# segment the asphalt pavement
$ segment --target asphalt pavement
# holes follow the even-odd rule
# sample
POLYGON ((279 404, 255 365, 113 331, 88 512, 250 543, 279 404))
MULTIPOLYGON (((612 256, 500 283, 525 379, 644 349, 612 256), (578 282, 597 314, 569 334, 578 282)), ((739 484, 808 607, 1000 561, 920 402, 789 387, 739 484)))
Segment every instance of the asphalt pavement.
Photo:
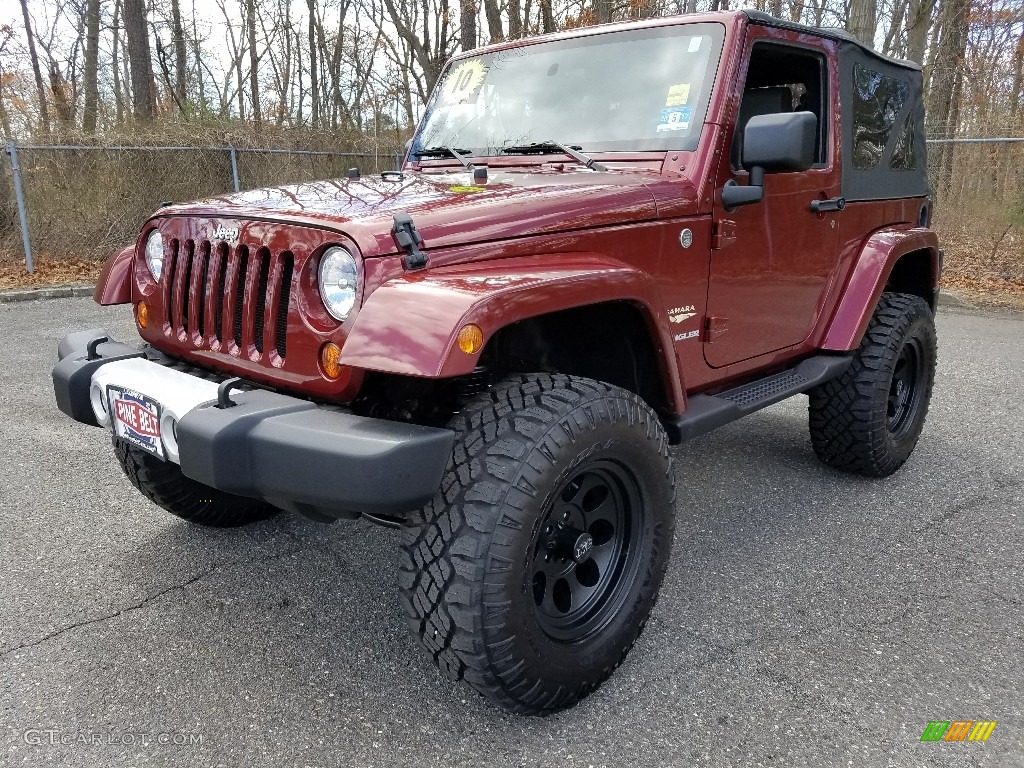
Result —
POLYGON ((616 766, 1024 766, 1024 519, 1024 315, 940 312, 940 364, 931 411, 919 448, 901 471, 885 481, 849 477, 818 464, 808 440, 805 397, 795 398, 677 449, 678 523, 672 562, 652 622, 624 665, 600 690, 574 709, 541 719, 509 715, 441 676, 418 648, 402 619, 395 588, 397 533, 362 521, 326 526, 289 514, 235 532, 192 528, 144 500, 122 476, 105 432, 74 423, 56 410, 49 378, 59 338, 69 330, 103 325, 124 340, 136 336, 126 307, 98 308, 87 297, 0 305, 3 359, 0 369, 0 760, 3 766, 616 766), (997 721, 988 742, 920 742, 925 727, 933 720, 997 721))

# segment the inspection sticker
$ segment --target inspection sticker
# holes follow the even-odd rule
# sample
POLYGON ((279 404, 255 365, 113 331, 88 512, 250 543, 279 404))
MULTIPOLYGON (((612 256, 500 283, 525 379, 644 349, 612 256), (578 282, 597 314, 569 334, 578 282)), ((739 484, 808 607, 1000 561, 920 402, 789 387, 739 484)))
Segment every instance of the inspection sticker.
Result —
POLYGON ((688 100, 690 85, 689 83, 680 83, 682 84, 670 85, 666 100, 666 107, 672 107, 686 104, 688 100))
POLYGON ((683 130, 689 129, 691 121, 692 111, 691 107, 687 106, 681 107, 667 107, 661 110, 659 122, 656 129, 656 132, 683 130))

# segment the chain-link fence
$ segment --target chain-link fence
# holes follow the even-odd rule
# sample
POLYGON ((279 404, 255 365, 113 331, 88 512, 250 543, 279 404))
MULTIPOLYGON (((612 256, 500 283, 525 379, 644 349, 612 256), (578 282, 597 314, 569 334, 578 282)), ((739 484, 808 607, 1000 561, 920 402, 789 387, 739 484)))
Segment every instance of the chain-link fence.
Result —
POLYGON ((0 240, 8 253, 24 249, 28 268, 32 269, 33 253, 56 257, 106 257, 115 249, 134 240, 140 226, 159 204, 166 201, 186 201, 238 190, 341 177, 353 166, 368 174, 396 168, 402 157, 395 147, 358 152, 242 148, 230 146, 90 146, 15 144, 9 141, 0 190, 0 240))
MULTIPOLYGON (((163 201, 185 201, 242 189, 342 177, 351 166, 368 175, 395 168, 401 156, 398 144, 359 152, 237 148, 228 145, 196 147, 68 146, 13 145, 8 143, 9 162, 0 164, 0 247, 8 254, 35 254, 58 258, 71 256, 102 258, 134 239, 142 223, 163 201), (19 182, 23 193, 20 217, 17 189, 19 182)), ((948 269, 963 273, 1024 281, 1024 138, 960 138, 929 141, 929 171, 936 198, 935 224, 946 250, 948 269)))

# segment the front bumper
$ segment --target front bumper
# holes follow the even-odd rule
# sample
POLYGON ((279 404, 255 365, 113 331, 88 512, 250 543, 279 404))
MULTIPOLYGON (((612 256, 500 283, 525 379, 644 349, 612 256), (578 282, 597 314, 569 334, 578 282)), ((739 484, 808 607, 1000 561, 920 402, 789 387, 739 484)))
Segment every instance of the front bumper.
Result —
MULTIPOLYGON (((437 492, 453 446, 454 433, 446 430, 358 416, 342 409, 263 390, 232 391, 233 406, 220 408, 214 396, 187 409, 175 402, 174 446, 166 455, 177 460, 184 475, 221 491, 265 500, 274 505, 317 518, 351 517, 361 512, 390 515, 401 514, 425 505, 437 492)), ((101 427, 91 394, 111 384, 123 385, 159 400, 160 392, 147 392, 147 380, 156 382, 164 371, 167 379, 188 375, 195 380, 194 392, 203 393, 206 378, 169 370, 174 361, 153 350, 138 350, 115 341, 96 342, 110 334, 98 329, 70 334, 59 344, 59 362, 52 372, 58 409, 80 422, 101 427), (102 369, 111 363, 126 360, 132 364, 102 369)))

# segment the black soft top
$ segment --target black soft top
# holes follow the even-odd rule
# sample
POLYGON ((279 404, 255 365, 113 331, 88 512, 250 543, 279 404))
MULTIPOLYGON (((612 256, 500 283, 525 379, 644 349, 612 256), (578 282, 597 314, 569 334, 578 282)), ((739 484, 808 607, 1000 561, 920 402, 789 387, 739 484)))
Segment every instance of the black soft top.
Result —
POLYGON ((842 159, 842 195, 848 201, 858 201, 922 197, 929 194, 924 120, 922 70, 916 63, 883 56, 860 42, 844 30, 812 27, 787 21, 753 10, 744 10, 744 14, 755 24, 837 40, 843 146, 842 159))
POLYGON ((756 24, 824 37, 855 45, 865 54, 894 66, 920 71, 922 66, 913 61, 884 56, 861 42, 847 31, 839 28, 825 27, 816 27, 793 22, 775 17, 760 11, 749 9, 743 9, 742 13, 747 16, 750 21, 756 24))

